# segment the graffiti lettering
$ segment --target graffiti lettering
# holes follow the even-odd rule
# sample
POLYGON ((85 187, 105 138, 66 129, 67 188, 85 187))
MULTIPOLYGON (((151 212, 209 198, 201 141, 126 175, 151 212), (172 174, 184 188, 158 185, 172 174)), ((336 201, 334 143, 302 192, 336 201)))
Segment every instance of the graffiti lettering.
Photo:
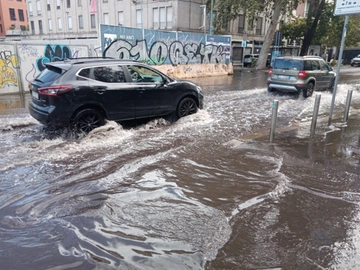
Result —
POLYGON ((45 69, 45 64, 51 62, 63 60, 63 59, 72 57, 71 50, 68 46, 57 45, 53 46, 49 44, 45 46, 44 55, 43 57, 37 59, 36 62, 37 67, 39 71, 41 71, 45 69))
POLYGON ((29 45, 25 45, 23 44, 18 47, 20 51, 21 55, 26 55, 32 57, 37 57, 38 55, 38 51, 36 47, 29 45))
POLYGON ((6 86, 18 86, 18 82, 16 68, 17 70, 20 66, 20 62, 18 56, 14 55, 9 51, 0 51, 0 88, 4 88, 6 86))
POLYGON ((172 42, 169 46, 165 43, 161 41, 155 41, 149 47, 145 40, 136 40, 135 45, 123 39, 119 39, 114 41, 104 50, 104 56, 125 59, 133 59, 155 65, 162 65, 168 60, 172 65, 218 63, 226 63, 226 51, 224 47, 220 45, 208 44, 208 45, 201 43, 200 44, 190 43, 184 44, 179 41, 172 42))

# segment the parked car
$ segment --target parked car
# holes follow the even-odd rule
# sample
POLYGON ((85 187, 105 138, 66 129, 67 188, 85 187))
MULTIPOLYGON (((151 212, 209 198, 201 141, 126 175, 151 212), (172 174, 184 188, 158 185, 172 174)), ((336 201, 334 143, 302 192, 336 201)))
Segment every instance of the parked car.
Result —
POLYGON ((78 131, 86 133, 97 127, 105 124, 105 120, 120 121, 156 117, 167 117, 174 120, 194 113, 203 108, 203 94, 199 86, 189 81, 173 79, 146 64, 130 60, 98 58, 79 58, 47 63, 46 68, 29 84, 31 97, 29 108, 30 115, 43 124, 54 126, 67 126, 71 125, 78 131))
POLYGON ((259 54, 248 54, 244 56, 243 61, 243 66, 246 67, 251 67, 254 62, 255 64, 254 60, 255 62, 259 56, 259 54))
POLYGON ((357 56, 351 59, 350 65, 353 66, 360 66, 360 55, 357 55, 357 56))
POLYGON ((293 57, 287 56, 289 57, 276 57, 268 73, 267 84, 269 92, 276 91, 302 93, 305 98, 311 96, 314 90, 328 90, 332 92, 334 85, 336 74, 330 66, 319 56, 301 56, 293 57))

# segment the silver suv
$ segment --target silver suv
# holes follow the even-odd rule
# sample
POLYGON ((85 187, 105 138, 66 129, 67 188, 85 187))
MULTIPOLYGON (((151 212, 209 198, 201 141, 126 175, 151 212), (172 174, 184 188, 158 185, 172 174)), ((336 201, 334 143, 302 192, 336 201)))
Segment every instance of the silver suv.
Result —
POLYGON ((302 56, 292 57, 277 57, 274 61, 268 73, 267 85, 269 92, 276 91, 300 93, 302 92, 304 98, 311 96, 314 90, 328 90, 332 92, 334 85, 336 74, 333 70, 321 57, 315 56, 302 56))

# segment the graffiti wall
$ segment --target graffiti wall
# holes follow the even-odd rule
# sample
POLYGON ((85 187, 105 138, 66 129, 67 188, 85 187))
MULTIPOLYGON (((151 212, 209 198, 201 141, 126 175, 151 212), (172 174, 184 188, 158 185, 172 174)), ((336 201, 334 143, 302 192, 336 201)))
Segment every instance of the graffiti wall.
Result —
POLYGON ((0 51, 0 67, 1 71, 0 76, 0 94, 11 93, 18 93, 21 91, 28 92, 27 88, 28 82, 32 81, 45 67, 46 63, 60 60, 66 58, 72 58, 85 57, 89 56, 89 48, 85 45, 73 45, 51 44, 47 43, 41 44, 11 43, 13 44, 2 44, 0 51))
POLYGON ((109 57, 113 57, 123 59, 132 59, 144 62, 153 65, 170 65, 201 64, 207 64, 228 63, 230 60, 231 36, 212 36, 201 34, 181 32, 168 32, 144 29, 105 25, 101 25, 100 29, 102 49, 104 56, 109 57))
POLYGON ((18 56, 15 51, 15 47, 11 45, 5 44, 1 46, 0 53, 0 92, 17 92, 20 82, 18 74, 19 74, 20 61, 18 56))

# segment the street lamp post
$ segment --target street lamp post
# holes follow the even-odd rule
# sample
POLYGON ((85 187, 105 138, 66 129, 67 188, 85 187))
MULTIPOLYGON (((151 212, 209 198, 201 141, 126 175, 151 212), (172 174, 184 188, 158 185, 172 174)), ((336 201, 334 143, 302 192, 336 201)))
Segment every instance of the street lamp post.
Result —
POLYGON ((203 8, 203 25, 204 26, 200 27, 201 28, 203 27, 204 29, 204 35, 206 35, 206 5, 200 5, 201 8, 203 8))
POLYGON ((211 0, 211 5, 210 20, 209 34, 212 35, 213 33, 213 10, 214 0, 211 0))

